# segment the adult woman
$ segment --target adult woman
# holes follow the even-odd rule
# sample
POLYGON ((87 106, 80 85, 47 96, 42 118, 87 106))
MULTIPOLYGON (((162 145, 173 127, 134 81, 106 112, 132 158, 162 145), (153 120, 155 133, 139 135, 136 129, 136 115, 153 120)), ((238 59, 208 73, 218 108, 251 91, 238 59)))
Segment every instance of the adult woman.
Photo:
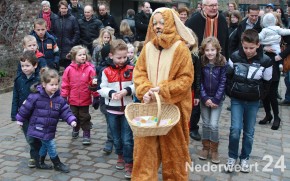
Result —
POLYGON ((284 12, 282 8, 281 7, 277 7, 276 10, 276 14, 277 12, 280 16, 284 27, 287 28, 288 28, 288 24, 289 25, 287 17, 286 17, 284 12))
POLYGON ((229 35, 231 35, 233 31, 237 28, 239 24, 242 20, 242 17, 239 11, 237 10, 235 10, 231 12, 230 17, 229 33, 229 35))
POLYGON ((189 9, 186 7, 182 7, 178 9, 179 17, 180 19, 183 23, 184 25, 187 20, 189 15, 189 9))
POLYGON ((51 11, 50 4, 50 2, 48 1, 43 1, 41 2, 42 8, 42 9, 38 16, 38 18, 42 18, 46 21, 47 25, 47 31, 50 31, 50 29, 54 20, 57 19, 57 15, 51 11))
POLYGON ((57 38, 57 43, 60 49, 60 66, 66 67, 72 62, 66 58, 67 55, 73 46, 77 45, 78 42, 80 37, 80 32, 78 23, 75 17, 68 13, 68 4, 66 0, 61 0, 58 5, 59 9, 58 17, 57 18, 52 25, 52 29, 51 30, 57 38))

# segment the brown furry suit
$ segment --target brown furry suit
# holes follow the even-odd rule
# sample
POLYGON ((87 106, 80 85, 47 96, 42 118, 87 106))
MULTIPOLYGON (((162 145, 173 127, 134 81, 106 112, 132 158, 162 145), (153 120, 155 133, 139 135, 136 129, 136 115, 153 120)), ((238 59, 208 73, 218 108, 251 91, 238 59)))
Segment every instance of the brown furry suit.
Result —
POLYGON ((189 142, 189 133, 188 124, 192 107, 191 98, 191 87, 193 80, 193 76, 194 72, 190 53, 188 49, 177 32, 172 12, 171 10, 167 10, 163 11, 160 11, 165 21, 163 34, 157 37, 153 31, 152 19, 154 18, 154 14, 151 18, 147 34, 147 39, 151 41, 146 44, 141 53, 134 70, 134 82, 137 96, 141 101, 145 93, 151 88, 158 86, 160 87, 159 95, 161 96, 163 101, 177 105, 180 109, 181 115, 180 121, 172 129, 166 136, 139 137, 134 137, 134 160, 132 178, 133 181, 140 181, 144 180, 153 181, 158 180, 158 168, 162 162, 162 170, 163 180, 173 180, 177 181, 188 180, 188 174, 185 168, 185 163, 191 161, 188 148, 189 142), (156 85, 149 77, 153 77, 151 69, 148 72, 148 66, 156 65, 152 69, 160 71, 157 75, 161 74, 162 68, 159 64, 159 60, 162 65, 166 65, 167 60, 170 67, 168 69, 169 73, 167 79, 161 79, 156 85), (177 45, 173 50, 175 52, 167 53, 174 56, 168 57, 162 53, 172 49, 170 49, 173 45, 177 45), (150 50, 150 56, 148 52, 145 52, 150 50), (149 60, 146 58, 151 57, 149 60))

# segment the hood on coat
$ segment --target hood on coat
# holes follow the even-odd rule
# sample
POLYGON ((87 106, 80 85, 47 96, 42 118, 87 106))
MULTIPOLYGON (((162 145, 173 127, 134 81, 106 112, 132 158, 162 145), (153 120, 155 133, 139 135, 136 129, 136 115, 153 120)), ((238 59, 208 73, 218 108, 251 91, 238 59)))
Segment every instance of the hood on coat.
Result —
POLYGON ((153 13, 150 19, 149 23, 146 37, 145 44, 151 40, 155 47, 159 49, 161 47, 167 49, 172 46, 175 42, 179 40, 183 40, 187 42, 192 45, 193 45, 197 42, 195 40, 189 31, 181 21, 175 11, 171 9, 167 8, 157 8, 153 13), (163 33, 159 36, 157 36, 153 29, 153 23, 154 15, 157 13, 161 13, 163 17, 164 21, 164 28, 163 33))
POLYGON ((273 15, 275 14, 270 13, 266 13, 268 14, 265 14, 262 20, 262 25, 263 27, 276 26, 277 20, 275 16, 273 15))

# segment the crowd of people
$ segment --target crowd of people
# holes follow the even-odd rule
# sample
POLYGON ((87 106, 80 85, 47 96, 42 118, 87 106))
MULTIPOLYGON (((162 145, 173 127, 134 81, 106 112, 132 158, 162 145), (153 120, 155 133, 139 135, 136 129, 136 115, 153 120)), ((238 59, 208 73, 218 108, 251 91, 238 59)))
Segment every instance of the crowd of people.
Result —
POLYGON ((290 52, 290 46, 281 49, 282 42, 290 45, 288 24, 283 8, 268 4, 264 12, 257 4, 249 5, 246 16, 242 17, 235 2, 228 3, 228 11, 219 12, 218 0, 204 0, 198 3, 195 11, 191 13, 187 7, 173 8, 158 8, 152 12, 149 2, 142 2, 140 12, 136 13, 133 9, 128 9, 126 17, 118 25, 113 16, 108 13, 108 6, 99 3, 97 16, 91 5, 82 6, 77 0, 71 0, 70 4, 65 0, 61 0, 58 5, 59 12, 56 14, 51 11, 49 1, 41 1, 42 10, 34 21, 33 30, 23 38, 23 53, 20 59, 14 84, 11 118, 20 126, 30 147, 30 158, 27 166, 42 169, 53 169, 68 173, 70 168, 61 162, 56 150, 55 137, 58 120, 66 121, 72 127, 72 139, 77 140, 81 130, 83 134, 82 145, 91 145, 92 118, 89 112, 90 105, 99 110, 105 115, 107 126, 107 138, 103 151, 109 155, 114 148, 117 155, 116 169, 124 171, 125 178, 136 180, 157 180, 159 167, 162 162, 162 174, 164 180, 189 180, 184 164, 190 161, 189 138, 202 142, 203 147, 198 156, 202 161, 210 158, 212 163, 216 164, 220 163, 218 148, 219 144, 219 122, 225 96, 230 97, 231 124, 229 131, 228 160, 226 164, 229 172, 233 171, 238 158, 240 159, 241 171, 246 173, 250 171, 249 163, 254 137, 256 118, 259 107, 263 106, 266 114, 265 118, 259 121, 261 125, 273 122, 271 129, 276 130, 280 128, 279 105, 290 106, 289 70, 283 69, 283 61, 290 52), (179 122, 165 136, 134 137, 125 115, 126 105, 135 102, 150 103, 155 101, 156 91, 160 96, 162 101, 175 105, 179 108, 181 115, 179 122), (278 103, 278 88, 282 71, 285 76, 286 92, 284 100, 278 103), (239 156, 239 140, 243 130, 242 148, 239 156), (54 166, 44 163, 47 153, 54 166), (199 133, 199 122, 201 116, 202 134, 199 133), (60 76, 60 67, 64 68, 63 76, 60 76))

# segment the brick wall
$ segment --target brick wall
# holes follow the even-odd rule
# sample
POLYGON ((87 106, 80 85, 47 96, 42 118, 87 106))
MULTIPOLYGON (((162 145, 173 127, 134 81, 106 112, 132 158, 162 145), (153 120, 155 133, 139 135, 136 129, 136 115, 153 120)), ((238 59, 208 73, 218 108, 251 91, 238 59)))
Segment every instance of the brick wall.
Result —
MULTIPOLYGON (((13 0, 11 5, 19 7, 22 13, 21 14, 21 18, 17 29, 15 32, 15 36, 12 45, 9 45, 1 43, 0 46, 0 70, 5 71, 11 71, 16 70, 17 65, 19 57, 21 54, 23 49, 22 46, 21 42, 24 36, 28 34, 32 29, 33 25, 32 22, 39 12, 41 8, 39 2, 36 2, 30 3, 26 0, 13 0)), ((12 31, 8 33, 13 33, 13 31, 12 31)))

